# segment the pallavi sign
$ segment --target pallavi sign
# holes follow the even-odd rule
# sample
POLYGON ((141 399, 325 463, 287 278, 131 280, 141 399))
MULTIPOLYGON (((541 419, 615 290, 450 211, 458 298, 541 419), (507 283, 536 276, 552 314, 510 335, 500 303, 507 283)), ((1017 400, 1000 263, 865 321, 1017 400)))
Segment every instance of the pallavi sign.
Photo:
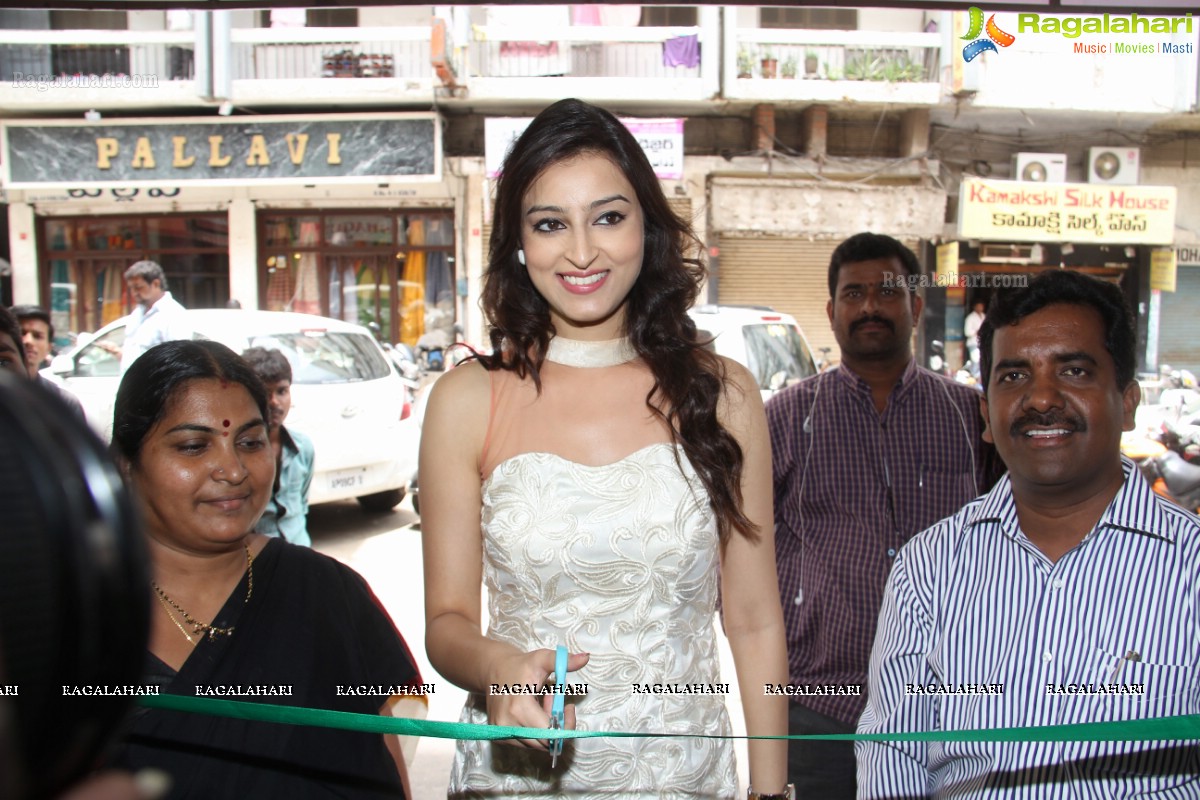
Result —
POLYGON ((177 186, 196 183, 237 185, 251 183, 366 183, 440 180, 441 140, 439 117, 430 113, 385 113, 368 115, 340 115, 118 120, 82 125, 72 121, 8 121, 2 124, 4 183, 9 188, 95 185, 131 187, 177 186))
POLYGON ((1178 202, 1176 188, 1171 186, 1104 186, 1093 184, 1042 184, 1014 181, 972 179, 963 180, 959 200, 958 228, 960 238, 1011 241, 1170 245, 1173 241, 1178 202))

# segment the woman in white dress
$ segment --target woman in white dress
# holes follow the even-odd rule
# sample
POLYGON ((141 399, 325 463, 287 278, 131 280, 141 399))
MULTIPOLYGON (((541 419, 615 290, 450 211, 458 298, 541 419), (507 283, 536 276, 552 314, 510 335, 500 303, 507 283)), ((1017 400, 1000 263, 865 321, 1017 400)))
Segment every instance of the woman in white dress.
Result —
MULTIPOLYGON (((764 685, 786 683, 786 651, 775 569, 769 443, 758 387, 745 368, 707 352, 687 314, 705 275, 695 234, 671 210, 641 146, 613 114, 576 100, 563 100, 543 111, 512 147, 498 183, 491 248, 482 299, 495 352, 450 371, 432 389, 424 424, 420 462, 428 654, 441 674, 470 691, 464 721, 547 728, 550 698, 503 693, 504 687, 542 685, 553 671, 556 645, 570 649, 568 682, 588 687, 567 703, 566 726, 592 730, 729 735, 714 629, 718 585, 750 735, 784 735, 787 709, 783 698, 765 695, 764 685), (488 587, 488 630, 481 632, 481 586, 488 587)), ((730 740, 652 737, 572 739, 553 763, 545 739, 498 743, 460 741, 450 783, 449 797, 733 798, 738 790, 730 740)), ((786 797, 786 741, 760 740, 749 742, 752 797, 786 797)))

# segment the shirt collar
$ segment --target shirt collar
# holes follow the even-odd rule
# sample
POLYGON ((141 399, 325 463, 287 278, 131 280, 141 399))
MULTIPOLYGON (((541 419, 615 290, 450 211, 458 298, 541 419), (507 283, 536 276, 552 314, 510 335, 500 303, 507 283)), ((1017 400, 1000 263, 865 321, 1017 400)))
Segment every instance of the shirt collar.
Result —
MULTIPOLYGON (((1123 483, 1093 530, 1085 539, 1090 538, 1095 531, 1106 528, 1142 535, 1172 543, 1176 541, 1176 534, 1166 517, 1158 497, 1130 459, 1122 456, 1123 483)), ((1025 538, 1019 529, 1016 507, 1008 472, 983 498, 967 521, 965 528, 984 523, 996 523, 1009 539, 1025 538)))
POLYGON ((284 447, 294 452, 299 452, 299 449, 286 427, 281 425, 280 431, 281 435, 281 441, 284 447))
MULTIPOLYGON (((865 380, 846 365, 841 364, 834 371, 838 378, 844 383, 847 388, 860 394, 871 395, 871 387, 865 380)), ((910 358, 899 380, 889 396, 894 396, 898 397, 906 393, 917 382, 918 370, 915 359, 910 358)))

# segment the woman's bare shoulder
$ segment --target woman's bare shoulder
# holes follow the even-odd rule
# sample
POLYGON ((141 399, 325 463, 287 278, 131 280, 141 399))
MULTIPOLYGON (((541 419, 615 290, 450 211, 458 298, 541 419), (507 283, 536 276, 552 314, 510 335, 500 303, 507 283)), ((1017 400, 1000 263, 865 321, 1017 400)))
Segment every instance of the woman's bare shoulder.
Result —
POLYGON ((763 404, 758 382, 746 367, 737 361, 724 356, 719 356, 725 379, 717 414, 723 423, 739 429, 744 427, 748 418, 753 418, 763 414, 763 404))

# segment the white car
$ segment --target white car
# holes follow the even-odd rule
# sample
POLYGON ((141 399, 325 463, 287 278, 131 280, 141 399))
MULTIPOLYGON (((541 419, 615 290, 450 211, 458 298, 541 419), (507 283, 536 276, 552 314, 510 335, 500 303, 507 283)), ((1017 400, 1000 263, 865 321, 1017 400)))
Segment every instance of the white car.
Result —
MULTIPOLYGON (((411 394, 367 328, 330 318, 294 313, 242 310, 189 310, 184 313, 195 337, 219 341, 239 353, 252 346, 280 349, 293 367, 292 406, 286 425, 309 435, 315 446, 315 472, 309 494, 310 505, 355 497, 367 511, 388 511, 400 502, 417 466, 419 428, 412 414, 411 394)), ((54 360, 49 370, 79 397, 91 425, 108 441, 111 437, 113 406, 120 378, 120 356, 113 354, 124 342, 126 317, 104 326, 83 346, 54 360)))
POLYGON ((731 358, 747 367, 758 383, 764 401, 782 388, 818 372, 810 348, 794 317, 766 307, 753 306, 701 305, 688 310, 702 339, 713 338, 712 348, 717 354, 731 358))

